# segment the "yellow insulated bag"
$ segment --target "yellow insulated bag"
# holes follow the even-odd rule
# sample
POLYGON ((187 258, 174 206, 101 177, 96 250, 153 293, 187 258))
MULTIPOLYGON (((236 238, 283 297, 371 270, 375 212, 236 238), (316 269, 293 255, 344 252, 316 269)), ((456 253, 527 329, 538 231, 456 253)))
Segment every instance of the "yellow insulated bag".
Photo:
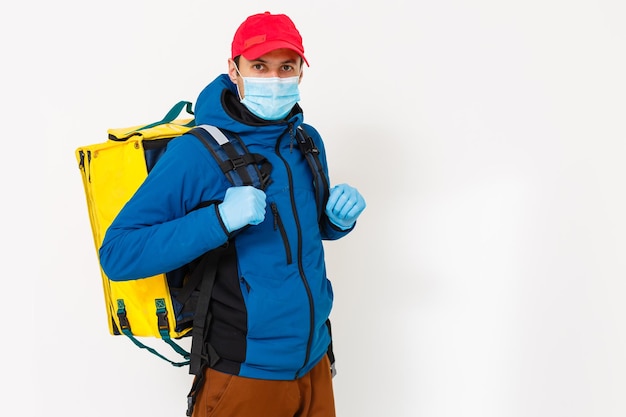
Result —
MULTIPOLYGON (((79 147, 75 152, 83 182, 96 253, 102 244, 106 231, 118 213, 143 182, 149 171, 165 148, 166 143, 173 138, 188 132, 194 125, 194 118, 177 119, 185 108, 189 115, 193 115, 190 102, 181 101, 173 107, 161 121, 147 125, 108 130, 108 138, 106 142, 79 147)), ((111 281, 100 267, 110 334, 116 335, 124 334, 140 347, 144 348, 176 365, 186 365, 189 354, 170 339, 183 337, 191 331, 189 327, 178 330, 172 299, 165 274, 134 280, 118 282, 111 281), (186 359, 180 363, 168 360, 153 349, 139 342, 134 336, 162 338, 186 359)))
MULTIPOLYGON (((119 212, 140 186, 163 153, 169 141, 183 134, 191 134, 200 140, 214 158, 232 186, 250 185, 264 190, 270 182, 271 165, 263 155, 250 153, 237 135, 208 125, 196 126, 194 117, 179 118, 184 109, 192 117, 192 102, 182 101, 171 108, 163 119, 151 124, 108 130, 108 141, 80 147, 75 152, 82 179, 97 257, 107 230, 119 212)), ((190 365, 190 373, 198 372, 202 358, 202 345, 211 316, 210 309, 211 294, 220 257, 224 255, 225 249, 220 247, 206 253, 191 263, 178 269, 149 277, 125 281, 111 281, 100 267, 109 328, 111 335, 126 335, 139 347, 145 349, 176 366, 190 365), (155 349, 140 342, 136 337, 154 337, 162 339, 183 357, 183 361, 170 360, 155 349), (173 340, 193 335, 190 353, 173 340)), ((210 204, 203 202, 197 208, 210 204)))

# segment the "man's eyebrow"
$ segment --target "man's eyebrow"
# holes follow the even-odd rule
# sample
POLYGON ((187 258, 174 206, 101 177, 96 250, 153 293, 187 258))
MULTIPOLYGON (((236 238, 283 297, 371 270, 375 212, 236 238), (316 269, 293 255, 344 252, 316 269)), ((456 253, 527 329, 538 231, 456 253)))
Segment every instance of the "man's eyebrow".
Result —
MULTIPOLYGON (((297 62, 297 61, 293 59, 289 59, 284 61, 283 61, 280 63, 281 65, 286 64, 296 64, 297 62)), ((256 62, 265 63, 265 64, 269 62, 261 58, 257 58, 257 59, 251 61, 249 61, 253 63, 256 62)))

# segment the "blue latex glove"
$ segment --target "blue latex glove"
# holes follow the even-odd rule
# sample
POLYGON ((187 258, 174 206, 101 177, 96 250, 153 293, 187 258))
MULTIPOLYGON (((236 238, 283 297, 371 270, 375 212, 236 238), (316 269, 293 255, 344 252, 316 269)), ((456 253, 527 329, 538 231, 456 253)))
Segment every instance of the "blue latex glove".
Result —
POLYGON ((227 189, 223 202, 218 205, 218 209, 222 220, 229 233, 248 225, 256 225, 261 223, 265 217, 266 195, 263 191, 251 186, 240 186, 227 189))
POLYGON ((361 213, 365 209, 366 205, 365 201, 361 194, 354 188, 346 184, 340 184, 330 189, 330 193, 326 208, 326 213, 331 222, 342 229, 346 230, 352 227, 361 213))

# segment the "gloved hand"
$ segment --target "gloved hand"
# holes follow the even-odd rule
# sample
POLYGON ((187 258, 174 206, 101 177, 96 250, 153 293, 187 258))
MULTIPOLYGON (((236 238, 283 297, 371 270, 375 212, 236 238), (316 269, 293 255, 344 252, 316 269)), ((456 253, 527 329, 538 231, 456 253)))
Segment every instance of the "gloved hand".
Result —
POLYGON ((249 224, 254 225, 260 224, 265 219, 266 195, 263 191, 251 186, 240 186, 227 189, 223 202, 218 205, 218 208, 221 218, 229 233, 239 229, 249 224))
POLYGON ((361 213, 366 207, 365 201, 361 194, 354 188, 346 184, 339 184, 331 188, 329 198, 326 207, 326 213, 331 222, 342 229, 346 230, 352 227, 361 213))

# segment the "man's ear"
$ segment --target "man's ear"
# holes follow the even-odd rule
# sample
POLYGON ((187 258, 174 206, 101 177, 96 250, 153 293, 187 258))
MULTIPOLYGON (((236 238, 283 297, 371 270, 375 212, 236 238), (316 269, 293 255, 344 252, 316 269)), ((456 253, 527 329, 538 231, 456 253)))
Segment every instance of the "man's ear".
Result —
POLYGON ((235 84, 237 84, 237 71, 235 62, 230 58, 228 60, 228 74, 231 81, 235 84))

